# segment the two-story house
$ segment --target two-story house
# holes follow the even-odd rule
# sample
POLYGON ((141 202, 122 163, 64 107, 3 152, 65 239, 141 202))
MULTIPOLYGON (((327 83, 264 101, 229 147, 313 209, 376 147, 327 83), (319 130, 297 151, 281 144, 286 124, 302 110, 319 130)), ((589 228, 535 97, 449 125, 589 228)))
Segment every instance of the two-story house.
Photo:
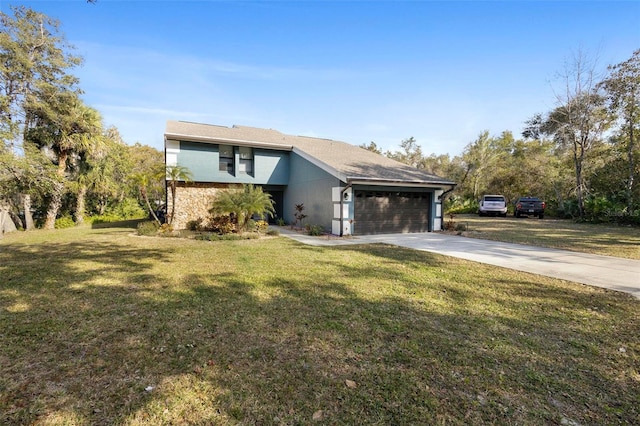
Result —
POLYGON ((327 231, 337 235, 424 232, 442 230, 442 195, 455 187, 455 183, 348 143, 319 138, 287 135, 275 130, 240 126, 229 127, 168 120, 165 135, 165 158, 167 166, 178 165, 188 168, 194 177, 191 182, 178 182, 174 227, 183 229, 190 220, 205 219, 209 217, 208 211, 217 191, 249 183, 262 187, 274 199, 277 216, 287 223, 294 223, 295 204, 304 204, 305 223, 322 226, 327 231))

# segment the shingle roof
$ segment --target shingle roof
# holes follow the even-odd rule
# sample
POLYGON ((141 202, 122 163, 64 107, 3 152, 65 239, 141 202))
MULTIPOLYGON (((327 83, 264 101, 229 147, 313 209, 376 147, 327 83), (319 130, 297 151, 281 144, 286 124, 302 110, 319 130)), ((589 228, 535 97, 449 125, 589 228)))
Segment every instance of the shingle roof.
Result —
POLYGON ((287 135, 275 130, 241 126, 229 127, 178 121, 168 121, 164 138, 179 140, 259 146, 267 148, 291 150, 333 174, 344 181, 380 181, 422 184, 437 184, 454 185, 451 181, 423 171, 359 147, 344 142, 312 137, 287 135))

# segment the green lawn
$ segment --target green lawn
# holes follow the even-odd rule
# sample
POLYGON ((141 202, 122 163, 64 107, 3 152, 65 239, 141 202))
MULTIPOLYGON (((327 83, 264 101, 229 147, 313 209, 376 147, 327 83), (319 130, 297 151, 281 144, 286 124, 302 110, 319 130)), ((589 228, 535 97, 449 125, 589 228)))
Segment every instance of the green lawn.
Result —
POLYGON ((379 424, 383 425, 416 424, 639 424, 640 416, 640 302, 628 295, 413 250, 381 245, 326 248, 305 246, 282 237, 258 240, 211 242, 181 239, 137 237, 127 228, 82 229, 9 234, 0 240, 0 424, 76 425, 239 424, 379 424))
MULTIPOLYGON (((469 237, 547 247, 640 260, 640 228, 636 227, 601 224, 577 223, 571 220, 556 219, 547 217, 542 220, 537 218, 491 217, 480 217, 476 215, 455 215, 453 219, 454 223, 466 225, 468 231, 463 234, 469 237)), ((451 220, 448 216, 445 221, 451 220)))

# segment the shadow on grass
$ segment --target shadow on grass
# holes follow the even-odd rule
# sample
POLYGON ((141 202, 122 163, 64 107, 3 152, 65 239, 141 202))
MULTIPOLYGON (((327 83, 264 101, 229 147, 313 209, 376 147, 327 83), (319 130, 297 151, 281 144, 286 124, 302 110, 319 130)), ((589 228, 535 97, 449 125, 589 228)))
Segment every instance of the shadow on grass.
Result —
POLYGON ((559 423, 565 418, 582 424, 631 423, 637 419, 638 305, 632 299, 602 292, 562 290, 554 280, 528 281, 516 274, 503 279, 483 279, 489 268, 468 272, 469 262, 448 261, 436 255, 384 245, 307 249, 294 243, 273 241, 249 245, 193 243, 193 248, 206 254, 201 262, 161 243, 149 249, 122 242, 82 242, 41 246, 5 245, 0 253, 2 281, 0 288, 0 423, 157 424, 310 424, 315 413, 320 424, 559 423), (232 262, 231 252, 243 268, 216 267, 218 258, 232 262), (189 272, 174 273, 178 262, 190 262, 189 272), (230 251, 229 247, 243 247, 242 253, 230 251))

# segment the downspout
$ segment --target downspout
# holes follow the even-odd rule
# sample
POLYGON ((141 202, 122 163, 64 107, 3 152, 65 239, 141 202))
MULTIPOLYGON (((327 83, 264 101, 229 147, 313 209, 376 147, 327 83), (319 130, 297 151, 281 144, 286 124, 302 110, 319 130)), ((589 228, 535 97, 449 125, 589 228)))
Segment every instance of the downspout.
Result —
MULTIPOLYGON (((453 184, 449 190, 443 192, 438 198, 438 199, 441 203, 442 207, 442 212, 443 220, 444 218, 444 199, 446 195, 454 190, 455 190, 457 184, 453 184)), ((444 220, 441 221, 441 230, 444 230, 444 220)))
POLYGON ((344 216, 343 212, 344 198, 345 194, 348 189, 352 187, 352 183, 349 183, 341 190, 340 195, 340 236, 342 237, 344 233, 344 228, 343 224, 344 216))
POLYGON ((443 192, 439 197, 439 201, 443 201, 443 200, 445 196, 446 195, 451 192, 456 188, 456 184, 453 184, 449 190, 443 192))

